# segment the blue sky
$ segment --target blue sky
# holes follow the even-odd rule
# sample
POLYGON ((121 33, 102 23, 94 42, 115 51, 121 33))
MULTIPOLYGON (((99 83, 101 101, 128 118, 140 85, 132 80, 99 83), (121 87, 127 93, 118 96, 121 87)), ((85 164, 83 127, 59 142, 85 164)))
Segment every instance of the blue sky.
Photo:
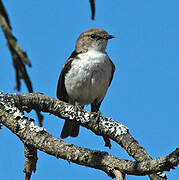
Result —
MULTIPOLYGON (((96 1, 96 20, 92 22, 90 11, 89 1, 61 1, 55 0, 51 2, 39 0, 37 1, 17 1, 3 0, 9 15, 14 33, 21 47, 26 51, 32 63, 32 68, 27 68, 33 84, 34 91, 44 93, 52 97, 56 97, 56 88, 59 74, 64 63, 74 49, 75 42, 81 32, 94 27, 103 28, 116 37, 108 43, 107 51, 116 66, 116 71, 111 85, 101 107, 102 114, 124 124, 129 128, 131 133, 153 158, 163 156, 173 151, 178 145, 179 140, 178 133, 179 123, 178 119, 179 113, 179 44, 179 25, 178 21, 179 13, 179 1, 155 0, 145 1, 141 0, 133 1, 112 1, 106 0, 96 1)), ((32 176, 32 180, 37 180, 42 179, 47 180, 70 179, 87 180, 96 179, 100 180, 105 179, 111 179, 104 173, 100 171, 76 165, 72 163, 69 165, 67 161, 55 158, 38 151, 38 157, 37 172, 32 176)), ((0 134, 0 152, 1 156, 0 167, 1 171, 0 175, 0 179, 18 180, 24 178, 23 168, 24 162, 23 145, 17 137, 12 134, 9 130, 4 127, 0 134)), ((0 29, 0 65, 1 69, 0 74, 0 88, 5 93, 18 93, 14 90, 15 84, 15 73, 13 68, 10 54, 6 46, 6 41, 0 29)), ((120 146, 113 142, 111 151, 104 147, 104 143, 102 138, 96 136, 88 130, 81 128, 79 138, 69 138, 65 140, 70 143, 93 149, 103 151, 107 151, 111 154, 121 158, 129 159, 133 160, 120 146)), ((48 132, 59 138, 63 123, 59 118, 44 113, 44 125, 48 132)), ((179 167, 175 170, 167 173, 169 179, 178 180, 179 174, 179 167)), ((137 179, 141 180, 150 179, 147 177, 127 176, 127 180, 137 179)), ((26 93, 27 90, 23 82, 21 93, 26 93)), ((37 119, 35 113, 31 113, 30 117, 37 119)))

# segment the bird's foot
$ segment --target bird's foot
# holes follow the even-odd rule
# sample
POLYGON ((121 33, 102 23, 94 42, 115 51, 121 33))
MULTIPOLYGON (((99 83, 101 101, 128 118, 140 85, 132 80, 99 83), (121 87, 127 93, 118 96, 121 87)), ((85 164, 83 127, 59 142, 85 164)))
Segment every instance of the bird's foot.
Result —
POLYGON ((82 111, 84 107, 84 106, 81 105, 77 102, 75 102, 75 107, 77 110, 82 111))

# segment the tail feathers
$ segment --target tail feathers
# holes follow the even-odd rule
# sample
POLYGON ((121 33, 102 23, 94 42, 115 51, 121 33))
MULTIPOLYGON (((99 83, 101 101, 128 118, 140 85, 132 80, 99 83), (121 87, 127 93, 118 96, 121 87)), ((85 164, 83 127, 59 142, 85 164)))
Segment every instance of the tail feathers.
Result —
POLYGON ((61 134, 61 138, 63 139, 69 136, 73 137, 77 137, 79 133, 79 131, 80 125, 79 125, 74 122, 72 122, 68 120, 66 120, 63 127, 61 134))

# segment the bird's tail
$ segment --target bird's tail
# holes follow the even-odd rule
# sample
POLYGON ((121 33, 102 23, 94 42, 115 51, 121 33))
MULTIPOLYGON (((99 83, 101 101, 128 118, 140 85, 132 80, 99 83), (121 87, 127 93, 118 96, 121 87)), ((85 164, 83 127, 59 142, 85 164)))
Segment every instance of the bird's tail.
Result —
POLYGON ((80 125, 79 125, 76 123, 69 120, 65 120, 65 121, 61 134, 60 138, 61 137, 63 139, 69 136, 73 137, 77 137, 79 133, 79 131, 80 125))

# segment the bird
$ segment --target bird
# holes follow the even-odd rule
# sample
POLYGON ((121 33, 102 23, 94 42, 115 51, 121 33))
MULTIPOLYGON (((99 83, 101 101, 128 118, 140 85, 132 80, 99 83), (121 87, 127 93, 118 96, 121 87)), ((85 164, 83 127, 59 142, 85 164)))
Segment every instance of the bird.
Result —
MULTIPOLYGON (((66 102, 81 108, 84 108, 85 105, 91 104, 91 112, 100 112, 99 108, 112 81, 115 70, 115 66, 105 50, 108 42, 108 40, 115 38, 113 35, 109 35, 105 30, 97 28, 93 28, 89 29, 82 33, 80 35, 76 42, 75 49, 65 63, 60 74, 57 87, 57 98, 62 101, 66 102)), ((78 137, 80 125, 67 119, 66 118, 60 137, 63 139, 69 137, 78 137)), ((107 137, 103 137, 105 141, 105 146, 111 147, 110 141, 107 137)))

